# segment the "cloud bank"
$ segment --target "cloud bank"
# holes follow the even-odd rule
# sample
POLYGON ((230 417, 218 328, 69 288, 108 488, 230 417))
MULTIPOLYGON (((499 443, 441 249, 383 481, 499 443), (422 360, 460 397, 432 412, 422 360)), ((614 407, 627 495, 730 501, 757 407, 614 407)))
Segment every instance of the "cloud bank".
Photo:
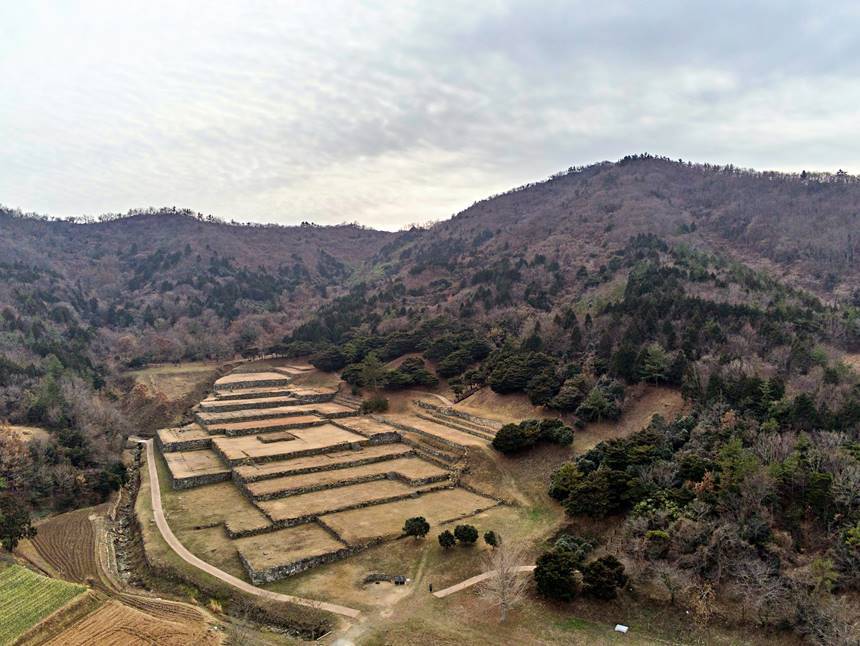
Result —
POLYGON ((832 2, 813 11, 808 3, 781 1, 705 3, 655 0, 648 2, 334 2, 139 2, 2 3, 0 17, 0 203, 61 216, 123 211, 133 207, 175 205, 242 221, 293 223, 355 221, 386 229, 446 217, 485 196, 574 165, 642 152, 761 168, 860 171, 860 40, 860 8, 853 2, 832 2))

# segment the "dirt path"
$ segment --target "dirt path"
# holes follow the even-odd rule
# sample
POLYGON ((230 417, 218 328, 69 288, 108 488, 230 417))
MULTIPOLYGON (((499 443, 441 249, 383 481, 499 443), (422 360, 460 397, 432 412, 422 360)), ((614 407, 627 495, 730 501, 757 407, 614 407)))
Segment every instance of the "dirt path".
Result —
POLYGON ((159 480, 157 472, 152 440, 146 440, 147 463, 150 483, 152 506, 156 524, 163 538, 179 557, 189 564, 226 583, 246 593, 274 601, 285 602, 318 609, 351 618, 356 618, 361 614, 358 610, 335 604, 272 592, 252 585, 209 564, 200 559, 186 549, 173 533, 168 524, 163 511, 159 480))
MULTIPOLYGON (((433 595, 438 598, 443 598, 479 583, 489 578, 496 571, 490 571, 474 576, 459 583, 439 591, 433 592, 433 595)), ((516 571, 522 573, 531 572, 537 567, 532 565, 516 567, 516 571)))

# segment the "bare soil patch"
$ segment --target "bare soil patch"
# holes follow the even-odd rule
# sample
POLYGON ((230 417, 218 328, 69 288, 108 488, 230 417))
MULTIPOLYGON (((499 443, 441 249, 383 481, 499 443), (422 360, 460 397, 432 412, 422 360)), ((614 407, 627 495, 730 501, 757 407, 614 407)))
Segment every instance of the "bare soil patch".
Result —
POLYGON ((136 370, 129 373, 135 380, 153 390, 161 392, 171 400, 178 400, 191 394, 197 389, 202 387, 213 378, 219 368, 219 364, 212 362, 187 362, 189 363, 152 365, 140 370, 136 370))

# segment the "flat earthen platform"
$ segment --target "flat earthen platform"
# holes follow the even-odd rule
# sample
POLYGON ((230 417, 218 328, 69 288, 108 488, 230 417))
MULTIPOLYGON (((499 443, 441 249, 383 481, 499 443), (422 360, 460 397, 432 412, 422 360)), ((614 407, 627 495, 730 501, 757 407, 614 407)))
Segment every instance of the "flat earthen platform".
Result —
POLYGON ((207 425, 219 422, 232 422, 256 420, 312 414, 323 416, 354 415, 354 411, 348 407, 333 403, 324 402, 315 404, 303 404, 291 406, 282 406, 266 408, 254 408, 238 410, 209 412, 197 412, 197 420, 207 425))
POLYGON ((307 568, 314 561, 348 547, 317 524, 311 523, 263 534, 237 539, 235 545, 242 563, 252 580, 260 582, 290 575, 307 568))
POLYGON ((427 493, 418 497, 357 509, 320 516, 319 521, 334 530, 342 539, 351 544, 361 544, 374 539, 395 537, 400 535, 405 519, 417 516, 424 516, 431 526, 433 533, 437 530, 440 523, 466 517, 497 505, 496 501, 470 492, 460 488, 452 488, 427 493))
POLYGON ((449 472, 435 465, 418 458, 401 458, 392 460, 344 468, 297 475, 285 476, 249 483, 245 486, 254 500, 264 500, 349 484, 383 479, 387 478, 401 481, 411 486, 419 486, 444 479, 449 476, 449 472))
POLYGON ((294 429, 289 432, 295 438, 288 441, 268 443, 261 442, 254 436, 226 437, 213 438, 212 443, 215 450, 230 464, 236 464, 248 459, 253 462, 273 460, 304 456, 324 452, 328 450, 347 449, 350 444, 358 444, 368 441, 364 437, 328 423, 322 425, 305 428, 294 429))
POLYGON ((193 450, 189 451, 166 452, 164 456, 171 478, 173 486, 177 488, 184 488, 217 482, 217 481, 229 479, 230 475, 230 468, 222 462, 218 455, 213 450, 193 450))
POLYGON ((466 432, 458 431, 442 424, 423 419, 414 415, 404 414, 388 414, 380 417, 397 425, 402 425, 423 433, 434 436, 450 443, 461 446, 487 446, 489 442, 466 432))
POLYGON ((283 523, 298 522, 322 514, 350 508, 375 504, 386 500, 409 496, 418 492, 416 488, 394 480, 381 480, 356 485, 334 488, 257 503, 258 507, 275 523, 283 523))
POLYGON ((207 425, 207 429, 210 434, 231 436, 248 435, 272 431, 287 430, 324 424, 326 419, 315 415, 298 415, 292 416, 250 421, 224 423, 220 422, 207 425))
POLYGON ((280 476, 295 475, 325 470, 342 468, 381 461, 392 460, 413 454, 413 449, 403 444, 396 443, 365 447, 332 452, 314 456, 269 462, 235 467, 234 472, 237 479, 244 482, 252 482, 280 476))
POLYGON ((232 373, 220 378, 216 380, 214 386, 215 390, 231 390, 236 388, 259 387, 268 387, 284 385, 291 382, 291 377, 282 373, 271 371, 265 372, 232 373))

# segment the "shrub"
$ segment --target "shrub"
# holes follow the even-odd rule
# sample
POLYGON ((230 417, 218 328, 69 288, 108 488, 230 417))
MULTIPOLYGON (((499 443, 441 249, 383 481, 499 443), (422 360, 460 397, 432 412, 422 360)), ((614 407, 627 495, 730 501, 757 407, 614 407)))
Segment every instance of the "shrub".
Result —
POLYGON ((474 526, 466 524, 467 525, 457 525, 454 531, 454 535, 461 544, 474 544, 477 540, 479 535, 478 531, 474 526))
POLYGON ((580 586, 576 572, 576 562, 572 555, 563 551, 553 550, 543 554, 538 558, 534 572, 537 588, 540 594, 550 599, 565 601, 571 601, 579 594, 580 586))
POLYGON ((583 573, 585 586, 585 592, 589 595, 599 599, 608 600, 614 599, 617 595, 617 590, 627 583, 628 578, 624 573, 624 566, 613 555, 607 555, 588 564, 585 568, 583 573))
POLYGON ((388 399, 379 395, 377 395, 363 401, 360 408, 360 413, 362 414, 379 413, 387 411, 389 407, 389 403, 388 399))
POLYGON ((518 424, 507 424, 498 431, 492 442, 492 446, 497 450, 506 454, 515 453, 531 447, 542 441, 563 445, 569 445, 573 440, 573 429, 566 425, 560 420, 554 419, 534 420, 525 421, 518 424))
POLYGON ((493 530, 489 530, 484 533, 483 539, 484 538, 485 543, 495 548, 500 542, 500 538, 493 530))
POLYGON ((438 539, 439 543, 442 547, 446 549, 450 548, 454 546, 456 542, 455 536, 449 530, 445 530, 438 535, 438 539))
POLYGON ((430 525, 422 515, 418 517, 413 517, 406 520, 402 531, 407 536, 413 536, 417 538, 423 538, 430 531, 430 525))

